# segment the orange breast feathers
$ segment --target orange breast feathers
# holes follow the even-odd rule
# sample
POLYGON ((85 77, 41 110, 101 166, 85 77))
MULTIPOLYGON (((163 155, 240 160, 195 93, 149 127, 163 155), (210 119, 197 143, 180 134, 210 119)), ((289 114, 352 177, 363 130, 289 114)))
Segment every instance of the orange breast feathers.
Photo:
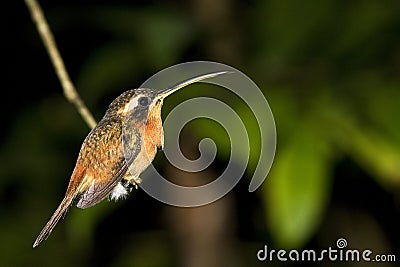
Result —
POLYGON ((149 113, 145 128, 144 139, 147 155, 154 157, 157 151, 157 148, 163 146, 163 132, 161 116, 161 112, 162 102, 158 102, 149 113))

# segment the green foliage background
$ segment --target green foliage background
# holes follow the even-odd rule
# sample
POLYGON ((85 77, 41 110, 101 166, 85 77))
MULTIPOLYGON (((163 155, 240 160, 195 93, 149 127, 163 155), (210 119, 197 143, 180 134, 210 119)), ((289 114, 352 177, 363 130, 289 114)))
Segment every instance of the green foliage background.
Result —
MULTIPOLYGON (((374 247, 381 253, 399 253, 400 194, 400 5, 398 1, 367 0, 363 1, 283 1, 275 0, 232 1, 120 1, 43 1, 43 6, 74 82, 89 107, 99 119, 109 102, 125 89, 139 86, 147 77, 168 66, 186 61, 207 60, 225 63, 243 71, 259 85, 268 100, 274 114, 277 127, 278 145, 274 165, 268 177, 254 199, 236 205, 237 214, 251 206, 257 207, 244 224, 234 216, 230 219, 237 225, 239 234, 234 235, 235 249, 240 251, 238 267, 250 262, 256 264, 255 252, 265 244, 277 248, 332 247, 337 238, 344 236, 354 248, 374 247), (342 194, 350 196, 341 201, 342 194)), ((27 11, 22 2, 10 4, 9 21, 13 22, 7 44, 5 89, 11 97, 3 98, 4 127, 1 134, 0 203, 0 257, 2 266, 51 266, 92 265, 96 254, 96 243, 104 242, 104 246, 113 245, 98 237, 101 221, 112 219, 123 204, 103 203, 94 208, 83 211, 72 209, 67 218, 43 246, 32 251, 31 245, 36 235, 63 195, 80 145, 89 130, 74 109, 66 101, 27 11)), ((178 260, 173 255, 167 231, 156 222, 154 227, 140 226, 132 239, 127 238, 111 262, 101 264, 117 266, 174 266, 178 260)), ((204 128, 204 121, 190 127, 193 134, 221 136, 219 127, 204 128)), ((162 204, 148 200, 135 220, 158 211, 162 204)), ((188 90, 166 103, 165 112, 184 99, 196 95, 188 90)), ((251 116, 246 116, 247 111, 239 102, 236 106, 249 129, 254 126, 251 116)), ((141 206, 146 194, 138 193, 130 197, 130 202, 141 206)), ((248 174, 250 178, 258 156, 257 149, 253 149, 248 174)), ((222 139, 219 144, 222 162, 229 153, 222 139)))

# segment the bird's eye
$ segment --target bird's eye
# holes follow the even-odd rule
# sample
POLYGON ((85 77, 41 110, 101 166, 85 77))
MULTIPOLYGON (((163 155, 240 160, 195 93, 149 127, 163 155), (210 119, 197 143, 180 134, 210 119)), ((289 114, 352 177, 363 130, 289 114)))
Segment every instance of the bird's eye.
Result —
POLYGON ((149 99, 146 97, 141 97, 138 102, 140 102, 138 103, 142 106, 147 106, 149 103, 149 99))

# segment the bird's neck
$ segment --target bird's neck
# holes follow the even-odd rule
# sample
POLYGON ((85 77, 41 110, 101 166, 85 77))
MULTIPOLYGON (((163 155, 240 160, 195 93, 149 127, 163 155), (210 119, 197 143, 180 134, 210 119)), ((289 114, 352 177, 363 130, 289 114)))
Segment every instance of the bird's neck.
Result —
POLYGON ((161 116, 161 104, 158 104, 149 112, 145 128, 145 134, 144 132, 146 147, 147 151, 151 153, 155 148, 155 150, 163 145, 163 132, 161 116))

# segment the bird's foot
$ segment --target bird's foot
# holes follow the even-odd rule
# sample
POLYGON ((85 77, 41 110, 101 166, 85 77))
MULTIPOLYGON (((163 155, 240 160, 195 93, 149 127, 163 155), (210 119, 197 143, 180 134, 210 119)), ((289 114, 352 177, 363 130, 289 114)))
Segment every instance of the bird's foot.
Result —
POLYGON ((125 179, 127 178, 122 179, 121 183, 127 190, 131 191, 134 186, 136 190, 137 188, 138 190, 138 186, 142 181, 143 180, 139 177, 127 177, 132 179, 125 179))
POLYGON ((131 183, 133 182, 133 186, 134 185, 136 189, 138 189, 138 185, 142 182, 142 179, 139 177, 137 177, 133 179, 132 178, 131 183))

